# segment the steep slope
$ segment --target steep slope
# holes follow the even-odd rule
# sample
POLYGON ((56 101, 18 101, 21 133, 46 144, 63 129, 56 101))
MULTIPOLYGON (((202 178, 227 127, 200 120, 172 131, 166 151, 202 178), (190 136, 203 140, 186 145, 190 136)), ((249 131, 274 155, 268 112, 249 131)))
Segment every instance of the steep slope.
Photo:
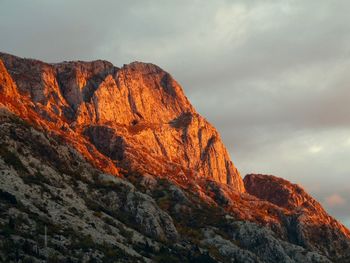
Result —
MULTIPOLYGON (((28 108, 32 108, 43 118, 58 129, 71 131, 81 138, 84 134, 96 148, 119 166, 129 170, 152 173, 161 176, 172 176, 174 180, 185 183, 193 177, 202 177, 211 178, 216 181, 229 184, 239 191, 244 191, 243 183, 238 171, 234 166, 222 142, 218 133, 206 120, 196 113, 176 81, 167 73, 155 65, 136 62, 126 65, 120 69, 105 61, 81 62, 65 62, 57 64, 48 64, 35 60, 19 58, 11 55, 0 53, 0 58, 5 66, 4 71, 6 76, 10 75, 11 79, 5 80, 16 83, 17 90, 23 102, 29 99, 28 108)), ((7 96, 13 91, 15 86, 9 85, 1 96, 7 96)))
POLYGON ((15 262, 19 260, 89 262, 246 262, 346 262, 350 255, 350 232, 325 212, 320 205, 299 187, 277 177, 261 175, 247 175, 243 181, 230 159, 217 131, 194 110, 176 81, 156 65, 137 62, 118 68, 106 61, 47 63, 0 53, 0 261, 15 262), (44 225, 48 230, 49 245, 44 242, 44 225))
MULTIPOLYGON (((0 262, 7 262, 182 262, 238 262, 277 263, 281 262, 300 263, 331 262, 326 256, 291 243, 276 234, 268 228, 253 222, 238 220, 231 214, 215 204, 215 197, 210 204, 194 191, 182 189, 175 183, 149 175, 131 173, 125 174, 128 180, 106 174, 95 168, 72 146, 57 136, 31 126, 6 110, 1 109, 0 117, 0 262)), ((245 195, 239 203, 239 207, 251 205, 253 214, 257 212, 259 200, 245 195)), ((202 184, 209 185, 214 181, 207 181, 202 184)), ((191 189, 195 189, 196 185, 187 185, 191 189)), ((238 193, 225 184, 234 193, 238 193)))
POLYGON ((333 218, 327 214, 320 204, 304 191, 299 185, 293 184, 281 178, 269 175, 253 174, 245 175, 244 182, 248 193, 257 197, 260 199, 268 201, 280 207, 288 210, 292 216, 288 218, 289 224, 288 233, 291 239, 293 237, 295 243, 300 244, 312 250, 320 250, 330 256, 338 255, 348 248, 348 243, 344 241, 344 236, 350 238, 350 231, 333 218), (325 250, 323 247, 328 247, 331 249, 325 250))

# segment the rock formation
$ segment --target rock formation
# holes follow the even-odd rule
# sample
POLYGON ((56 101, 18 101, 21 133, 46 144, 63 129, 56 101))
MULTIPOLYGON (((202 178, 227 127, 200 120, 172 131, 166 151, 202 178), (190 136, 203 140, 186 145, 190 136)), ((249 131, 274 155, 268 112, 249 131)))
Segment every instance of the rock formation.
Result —
POLYGON ((66 62, 55 64, 48 64, 35 60, 19 58, 11 55, 0 53, 0 57, 6 68, 3 68, 5 81, 11 84, 6 90, 5 96, 12 92, 17 92, 11 82, 17 83, 18 93, 35 104, 37 112, 50 123, 70 128, 78 136, 86 135, 99 151, 107 156, 121 167, 131 170, 166 176, 170 174, 174 178, 185 183, 188 178, 197 177, 203 177, 210 178, 216 181, 229 184, 239 191, 244 191, 243 183, 239 173, 233 164, 215 128, 196 112, 184 94, 182 89, 176 81, 166 72, 154 65, 136 62, 124 66, 120 69, 105 61, 81 62, 66 62))
POLYGON ((0 261, 11 262, 137 262, 350 262, 350 231, 325 212, 321 205, 300 187, 278 177, 263 175, 247 175, 243 180, 231 160, 215 128, 196 112, 179 85, 170 75, 155 65, 136 62, 119 68, 106 61, 47 63, 0 53, 0 261), (45 226, 49 243, 45 246, 45 226))
POLYGON ((287 210, 290 215, 286 218, 288 226, 288 234, 295 243, 305 246, 313 250, 318 249, 329 255, 342 253, 344 246, 343 236, 350 237, 350 231, 332 217, 328 215, 321 205, 307 193, 300 185, 293 184, 284 179, 269 175, 253 174, 245 175, 244 182, 248 193, 255 196, 261 200, 265 200, 287 210), (326 252, 324 249, 325 244, 332 248, 326 252))

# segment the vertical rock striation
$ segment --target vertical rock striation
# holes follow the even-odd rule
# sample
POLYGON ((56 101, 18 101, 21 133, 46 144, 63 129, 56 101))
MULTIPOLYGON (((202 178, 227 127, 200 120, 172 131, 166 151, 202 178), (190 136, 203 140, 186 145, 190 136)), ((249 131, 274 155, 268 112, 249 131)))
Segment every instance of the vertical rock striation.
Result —
POLYGON ((114 162, 118 166, 129 170, 171 178, 179 183, 184 184, 198 177, 205 178, 230 185, 239 192, 244 192, 244 186, 240 174, 230 159, 229 155, 216 129, 197 113, 186 97, 180 85, 165 71, 153 64, 134 62, 119 68, 106 61, 81 62, 81 61, 50 64, 31 59, 25 59, 0 52, 0 69, 9 73, 2 74, 1 85, 2 95, 7 96, 18 93, 21 98, 30 102, 31 106, 43 118, 55 125, 67 127, 76 136, 87 138, 100 152, 114 162))

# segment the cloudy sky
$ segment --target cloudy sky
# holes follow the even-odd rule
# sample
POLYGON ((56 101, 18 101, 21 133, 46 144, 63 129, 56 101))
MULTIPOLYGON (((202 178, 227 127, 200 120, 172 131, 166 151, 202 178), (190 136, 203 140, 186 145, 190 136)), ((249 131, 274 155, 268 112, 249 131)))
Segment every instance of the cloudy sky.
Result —
POLYGON ((183 87, 187 95, 199 112, 218 128, 234 162, 243 175, 250 172, 273 174, 300 184, 323 204, 326 210, 350 227, 350 46, 350 1, 313 1, 274 1, 209 1, 184 0, 170 1, 102 1, 74 0, 30 1, 0 0, 0 50, 20 56, 37 58, 49 62, 78 59, 82 60, 105 59, 119 66, 136 60, 155 63, 171 73, 183 87))

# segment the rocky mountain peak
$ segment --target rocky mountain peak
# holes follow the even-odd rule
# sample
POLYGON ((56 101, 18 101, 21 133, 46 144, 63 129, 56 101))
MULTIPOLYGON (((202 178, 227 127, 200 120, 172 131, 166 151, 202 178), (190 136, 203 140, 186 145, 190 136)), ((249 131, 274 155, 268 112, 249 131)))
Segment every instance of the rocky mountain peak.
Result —
POLYGON ((334 253, 335 250, 342 251, 344 243, 341 241, 344 236, 350 240, 350 231, 327 213, 320 204, 313 198, 300 186, 278 177, 270 175, 256 174, 247 174, 244 179, 245 188, 248 193, 262 200, 265 200, 277 206, 287 210, 290 215, 288 221, 289 236, 291 234, 297 243, 310 247, 310 249, 320 249, 325 243, 332 244, 332 250, 325 253, 334 253))
POLYGON ((89 62, 75 61, 50 64, 35 60, 21 58, 0 52, 0 59, 3 63, 4 70, 9 72, 3 84, 13 82, 7 90, 18 91, 21 97, 25 98, 35 105, 35 110, 40 117, 45 119, 47 123, 61 127, 69 127, 69 131, 83 138, 87 137, 97 150, 119 166, 124 168, 165 177, 169 176, 183 184, 198 177, 205 177, 220 182, 230 184, 238 191, 244 191, 243 182, 238 171, 234 166, 224 146, 216 129, 197 113, 186 97, 180 85, 175 81, 171 75, 155 65, 148 63, 134 62, 119 68, 109 62, 100 60, 89 62))

